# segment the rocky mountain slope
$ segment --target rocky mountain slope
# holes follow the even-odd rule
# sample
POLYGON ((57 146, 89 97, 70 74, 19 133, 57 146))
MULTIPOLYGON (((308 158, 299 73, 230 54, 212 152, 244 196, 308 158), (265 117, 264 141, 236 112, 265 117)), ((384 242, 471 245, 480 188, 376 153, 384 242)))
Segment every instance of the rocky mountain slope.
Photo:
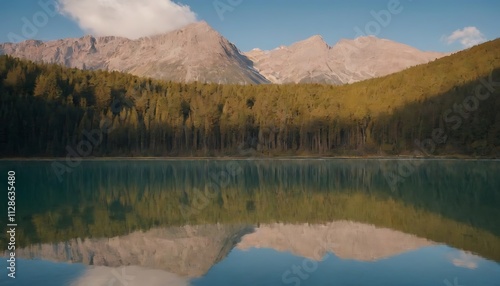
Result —
POLYGON ((176 31, 151 37, 146 37, 135 40, 119 37, 98 37, 86 36, 81 38, 65 39, 46 42, 31 40, 16 44, 12 43, 0 44, 0 55, 6 54, 39 62, 54 63, 82 69, 95 69, 114 70, 159 79, 186 82, 198 81, 203 82, 250 84, 269 83, 319 83, 340 84, 351 83, 400 71, 406 68, 431 61, 446 55, 441 53, 424 52, 406 45, 370 36, 358 38, 354 40, 342 40, 332 47, 327 44, 321 36, 315 36, 287 47, 283 46, 271 51, 253 50, 247 53, 241 53, 237 47, 222 36, 205 22, 196 22, 176 31))
POLYGON ((358 38, 354 40, 342 40, 332 47, 327 44, 321 36, 315 36, 287 47, 283 46, 271 51, 264 51, 255 49, 245 54, 254 62, 256 69, 269 80, 274 83, 309 83, 314 82, 319 83, 340 84, 351 83, 363 80, 386 75, 397 72, 409 67, 429 62, 446 55, 442 53, 424 52, 409 46, 384 39, 380 39, 372 36, 358 38))
POLYGON ((161 270, 152 269, 136 266, 109 267, 103 266, 94 266, 86 269, 85 273, 80 277, 71 283, 70 286, 151 286, 188 286, 192 285, 189 278, 184 276, 180 276, 176 274, 161 270))
MULTIPOLYGON (((247 250, 251 248, 270 248, 280 251, 287 251, 299 256, 318 261, 326 258, 327 253, 333 253, 340 258, 361 261, 373 261, 398 255, 404 252, 415 250, 423 247, 435 245, 431 241, 401 232, 366 224, 346 221, 337 221, 322 225, 305 224, 301 225, 279 224, 260 225, 255 231, 244 235, 236 247, 243 250, 247 250)), ((107 285, 117 273, 124 273, 124 277, 133 278, 127 282, 129 286, 142 285, 175 285, 179 286, 190 285, 188 278, 173 273, 136 266, 121 266, 117 268, 113 268, 102 266, 93 266, 73 286, 88 285, 107 285)), ((464 255, 454 260, 454 264, 470 266, 471 259, 463 259, 471 256, 464 253, 464 255)), ((202 261, 206 259, 202 256, 210 252, 206 251, 200 251, 198 259, 202 261)), ((182 248, 177 252, 184 252, 182 248)))
POLYGON ((337 221, 322 225, 294 225, 278 224, 262 225, 258 228, 242 225, 209 225, 157 228, 143 232, 137 231, 120 237, 95 239, 75 239, 65 242, 41 244, 36 244, 17 250, 17 256, 23 258, 78 263, 95 266, 97 270, 107 272, 108 267, 137 267, 141 269, 159 270, 184 277, 199 277, 208 272, 211 267, 226 257, 235 246, 239 249, 266 248, 290 252, 303 257, 319 260, 328 253, 332 253, 341 258, 362 261, 372 261, 393 256, 423 247, 434 245, 431 241, 401 232, 365 224, 346 221, 337 221))
POLYGON ((46 42, 30 40, 17 44, 10 43, 0 44, 0 54, 6 54, 39 62, 54 63, 82 69, 96 69, 113 70, 160 79, 185 82, 193 81, 223 83, 267 83, 266 79, 253 69, 251 61, 245 56, 241 54, 235 46, 213 29, 205 22, 198 22, 172 32, 160 35, 132 40, 120 37, 97 37, 87 36, 76 39, 64 39, 46 42))
POLYGON ((252 231, 254 227, 242 226, 205 225, 201 226, 189 226, 151 229, 145 232, 138 231, 122 236, 111 238, 91 239, 75 239, 64 242, 50 244, 36 244, 17 250, 16 256, 31 259, 40 259, 63 262, 80 263, 88 265, 111 267, 136 266, 144 268, 161 270, 181 276, 194 277, 199 277, 206 273, 212 266, 224 258, 239 241, 242 236, 252 231))
POLYGON ((244 236, 236 247, 240 249, 259 248, 271 248, 280 251, 287 251, 299 256, 319 261, 328 253, 333 253, 340 258, 361 261, 373 261, 398 255, 402 253, 436 244, 424 238, 385 228, 381 228, 366 224, 348 221, 336 221, 323 225, 296 225, 278 224, 262 225, 253 232, 244 236))

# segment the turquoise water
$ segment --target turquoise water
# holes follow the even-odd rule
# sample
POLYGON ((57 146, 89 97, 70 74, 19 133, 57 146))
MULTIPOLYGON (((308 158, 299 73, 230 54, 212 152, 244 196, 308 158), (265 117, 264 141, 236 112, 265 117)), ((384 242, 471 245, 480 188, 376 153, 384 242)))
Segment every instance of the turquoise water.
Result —
MULTIPOLYGON (((0 161, 0 171, 6 182, 9 169, 16 172, 16 235, 17 279, 7 279, 6 267, 2 267, 0 285, 42 285, 385 285, 500 285, 500 161, 303 159, 299 160, 107 160, 85 161, 70 164, 64 161, 0 161)), ((3 230, 1 248, 6 251, 8 235, 3 230)), ((8 198, 1 196, 0 203, 6 207, 8 198)), ((6 228, 7 222, 3 215, 0 224, 6 228)))

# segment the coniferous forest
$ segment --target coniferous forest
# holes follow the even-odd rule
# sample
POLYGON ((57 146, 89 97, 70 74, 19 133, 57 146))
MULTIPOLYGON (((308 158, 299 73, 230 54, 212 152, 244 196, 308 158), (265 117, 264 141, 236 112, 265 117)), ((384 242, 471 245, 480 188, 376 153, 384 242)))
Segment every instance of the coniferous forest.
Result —
POLYGON ((371 155, 458 155, 500 157, 500 40, 495 40, 423 65, 410 68, 398 73, 353 84, 338 86, 315 84, 222 85, 206 83, 175 83, 136 77, 125 73, 102 71, 87 71, 21 60, 7 56, 0 56, 0 146, 1 157, 53 157, 76 153, 82 156, 212 156, 371 155))

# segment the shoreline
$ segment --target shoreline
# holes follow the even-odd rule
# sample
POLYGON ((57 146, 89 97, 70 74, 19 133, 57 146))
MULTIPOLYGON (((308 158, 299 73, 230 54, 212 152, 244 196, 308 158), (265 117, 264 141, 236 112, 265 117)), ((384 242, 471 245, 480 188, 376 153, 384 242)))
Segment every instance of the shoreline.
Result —
MULTIPOLYGON (((418 157, 401 155, 399 156, 276 156, 272 157, 266 156, 248 157, 226 156, 202 156, 198 157, 194 156, 164 157, 149 157, 145 156, 131 157, 118 156, 92 157, 84 157, 78 158, 82 161, 150 161, 199 161, 203 160, 224 161, 249 161, 254 160, 258 161, 301 160, 451 160, 474 161, 500 161, 500 158, 490 157, 478 157, 462 155, 446 156, 418 157)), ((3 161, 65 161, 67 157, 10 157, 6 158, 0 158, 0 162, 3 161)))

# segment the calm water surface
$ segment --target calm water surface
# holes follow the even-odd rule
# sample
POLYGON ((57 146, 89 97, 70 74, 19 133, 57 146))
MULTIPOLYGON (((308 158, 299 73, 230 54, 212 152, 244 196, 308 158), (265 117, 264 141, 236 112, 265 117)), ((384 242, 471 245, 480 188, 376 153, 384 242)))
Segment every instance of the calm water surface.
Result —
MULTIPOLYGON (((15 279, 7 279, 7 254, 6 215, 1 215, 0 224, 3 229, 0 242, 3 253, 0 285, 102 285, 106 286, 161 285, 349 285, 500 285, 500 161, 421 160, 423 161, 312 159, 308 160, 110 160, 84 161, 76 166, 56 165, 51 161, 0 161, 0 173, 7 179, 7 171, 16 170, 17 266, 15 279)), ((6 207, 8 198, 0 196, 0 203, 6 207)))

